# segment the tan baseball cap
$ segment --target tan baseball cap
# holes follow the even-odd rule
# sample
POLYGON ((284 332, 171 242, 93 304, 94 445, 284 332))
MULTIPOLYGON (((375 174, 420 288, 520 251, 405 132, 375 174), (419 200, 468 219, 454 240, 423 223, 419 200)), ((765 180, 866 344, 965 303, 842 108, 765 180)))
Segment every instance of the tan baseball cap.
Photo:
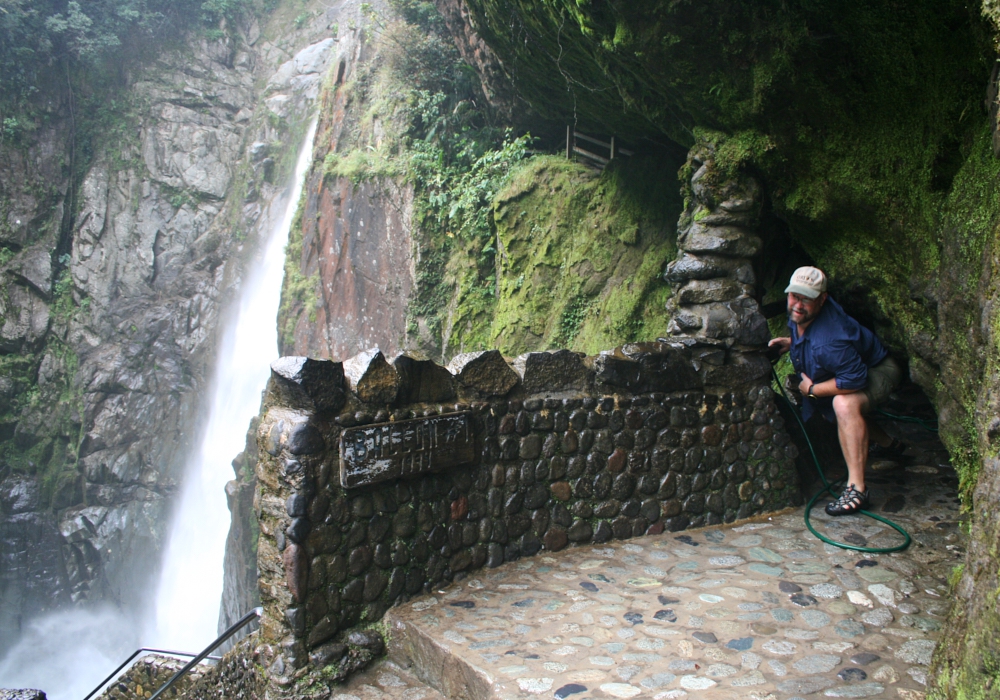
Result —
POLYGON ((827 290, 827 279, 824 273, 817 268, 809 266, 797 268, 791 277, 789 285, 785 290, 786 293, 793 293, 801 295, 814 300, 827 290))

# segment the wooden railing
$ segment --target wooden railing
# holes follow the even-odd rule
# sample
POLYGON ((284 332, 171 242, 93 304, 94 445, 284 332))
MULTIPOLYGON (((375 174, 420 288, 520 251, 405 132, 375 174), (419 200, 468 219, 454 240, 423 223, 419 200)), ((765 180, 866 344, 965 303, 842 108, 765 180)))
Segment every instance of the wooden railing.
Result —
POLYGON ((613 134, 607 142, 574 130, 571 125, 567 125, 566 146, 566 159, 572 159, 574 153, 603 167, 607 165, 618 156, 633 156, 633 151, 616 146, 616 138, 613 134), (607 150, 609 155, 605 156, 583 148, 577 145, 577 140, 585 141, 607 150))

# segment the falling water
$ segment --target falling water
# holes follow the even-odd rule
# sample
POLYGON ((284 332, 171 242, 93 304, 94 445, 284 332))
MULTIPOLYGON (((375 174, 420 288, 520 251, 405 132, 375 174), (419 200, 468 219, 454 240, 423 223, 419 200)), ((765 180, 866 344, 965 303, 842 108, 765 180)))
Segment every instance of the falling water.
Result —
POLYGON ((294 183, 282 220, 272 232, 263 256, 245 279, 238 306, 223 335, 218 354, 208 416, 200 449, 189 467, 169 537, 155 608, 156 617, 152 643, 162 647, 196 651, 215 639, 223 584, 223 556, 230 520, 224 493, 225 484, 234 476, 230 461, 243 449, 248 424, 259 408, 261 394, 269 376, 269 365, 278 355, 276 323, 284 268, 284 251, 311 158, 316 119, 311 123, 297 161, 294 183))

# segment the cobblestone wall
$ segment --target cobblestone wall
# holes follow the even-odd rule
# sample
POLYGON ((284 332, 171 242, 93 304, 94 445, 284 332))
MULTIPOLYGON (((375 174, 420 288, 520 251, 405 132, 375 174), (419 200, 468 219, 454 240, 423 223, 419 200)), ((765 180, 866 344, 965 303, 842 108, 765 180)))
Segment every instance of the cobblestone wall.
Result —
POLYGON ((402 356, 391 364, 376 351, 343 363, 287 357, 275 362, 258 433, 260 452, 256 506, 260 521, 258 550, 259 584, 265 610, 261 637, 276 649, 270 672, 276 679, 331 662, 327 650, 341 651, 344 645, 332 643, 339 630, 379 619, 392 604, 478 568, 575 545, 732 521, 800 503, 795 455, 766 379, 767 363, 759 355, 734 354, 689 342, 634 345, 589 359, 566 351, 527 354, 509 364, 495 352, 460 356, 447 369, 402 356), (473 462, 441 471, 347 490, 340 484, 340 437, 347 428, 469 411, 476 453, 473 462))

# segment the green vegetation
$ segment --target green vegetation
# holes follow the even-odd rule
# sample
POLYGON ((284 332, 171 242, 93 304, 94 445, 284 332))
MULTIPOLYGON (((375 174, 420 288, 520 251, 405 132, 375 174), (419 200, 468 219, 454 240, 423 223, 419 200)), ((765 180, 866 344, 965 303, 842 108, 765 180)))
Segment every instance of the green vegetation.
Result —
POLYGON ((481 307, 495 296, 495 247, 490 203, 504 183, 512 166, 525 157, 531 137, 517 137, 495 124, 492 113, 475 105, 482 102, 474 73, 461 60, 433 3, 414 0, 391 0, 395 18, 387 19, 369 10, 369 19, 377 29, 375 40, 382 60, 368 65, 347 84, 339 88, 361 114, 345 149, 326 155, 323 166, 324 178, 347 178, 355 183, 391 177, 412 183, 415 191, 415 223, 419 226, 417 284, 410 312, 410 330, 415 332, 420 319, 426 324, 438 348, 447 334, 446 308, 457 292, 456 282, 448 278, 449 262, 459 254, 471 265, 460 282, 481 307))
POLYGON ((496 118, 486 109, 470 67, 462 63, 432 2, 397 0, 392 3, 398 19, 370 16, 379 29, 377 44, 382 59, 342 88, 351 104, 364 110, 349 146, 324 157, 323 176, 359 182, 391 177, 412 183, 415 191, 415 238, 419 249, 416 286, 410 306, 408 330, 434 355, 497 347, 510 354, 552 347, 570 347, 594 351, 636 339, 651 339, 665 330, 661 312, 669 289, 658 277, 673 254, 673 225, 680 210, 675 174, 680 161, 659 149, 630 161, 620 161, 601 174, 561 158, 529 155, 532 139, 496 125, 496 118))
MULTIPOLYGON (((140 55, 151 39, 160 41, 198 23, 208 27, 217 27, 224 22, 231 22, 241 13, 255 8, 254 0, 93 0, 83 3, 72 0, 6 0, 0 7, 0 100, 8 106, 24 106, 23 101, 44 88, 49 81, 64 83, 81 72, 123 68, 140 55), (61 67, 53 76, 53 66, 61 67)), ((16 111, 3 119, 3 135, 16 130, 22 122, 16 111)))
POLYGON ((303 232, 301 224, 305 199, 304 195, 300 200, 289 234, 289 240, 285 252, 285 274, 281 296, 281 307, 278 314, 279 330, 279 344, 283 347, 291 347, 294 343, 294 336, 299 317, 295 310, 305 311, 310 322, 315 322, 315 313, 321 298, 319 293, 320 283, 318 271, 309 276, 303 275, 300 268, 303 250, 303 232))
MULTIPOLYGON (((533 158, 513 175, 507 187, 497 196, 493 209, 500 252, 497 274, 500 283, 498 299, 486 321, 489 334, 479 346, 496 347, 509 354, 555 347, 565 347, 592 353, 634 340, 649 340, 665 333, 663 307, 670 288, 659 278, 666 263, 675 256, 672 226, 681 207, 674 176, 675 168, 653 156, 619 163, 599 174, 587 167, 555 156, 533 158)), ((486 324, 475 318, 463 318, 461 305, 455 312, 456 335, 467 326, 475 329, 486 324)))

